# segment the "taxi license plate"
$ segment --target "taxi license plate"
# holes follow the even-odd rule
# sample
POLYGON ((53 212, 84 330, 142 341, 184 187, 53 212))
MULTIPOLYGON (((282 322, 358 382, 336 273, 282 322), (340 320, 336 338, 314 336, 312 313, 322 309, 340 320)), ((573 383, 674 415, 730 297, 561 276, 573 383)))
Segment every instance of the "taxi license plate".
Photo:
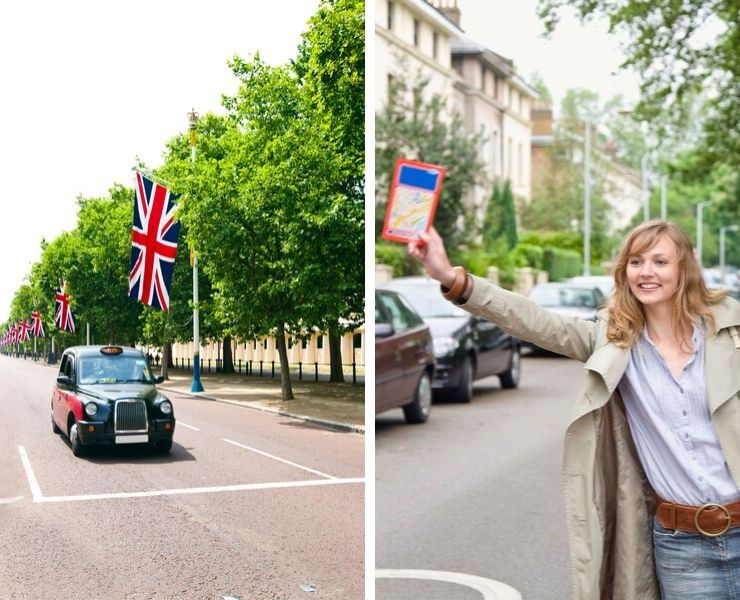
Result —
POLYGON ((148 437, 147 433, 142 435, 136 435, 116 436, 115 441, 116 444, 123 444, 144 443, 148 443, 148 437))

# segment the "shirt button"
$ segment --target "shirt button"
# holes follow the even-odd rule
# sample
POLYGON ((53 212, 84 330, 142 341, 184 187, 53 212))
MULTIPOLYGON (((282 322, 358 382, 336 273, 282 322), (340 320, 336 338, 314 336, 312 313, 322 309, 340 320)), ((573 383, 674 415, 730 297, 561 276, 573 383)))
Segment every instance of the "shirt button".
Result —
POLYGON ((703 481, 703 477, 701 476, 699 476, 698 479, 701 483, 703 481))
POLYGON ((684 393, 684 389, 682 388, 680 388, 680 393, 682 394, 684 393))
POLYGON ((687 415, 687 411, 685 410, 682 411, 683 416, 686 416, 687 415))
POLYGON ((687 433, 685 433, 685 438, 687 439, 689 438, 689 434, 687 433))

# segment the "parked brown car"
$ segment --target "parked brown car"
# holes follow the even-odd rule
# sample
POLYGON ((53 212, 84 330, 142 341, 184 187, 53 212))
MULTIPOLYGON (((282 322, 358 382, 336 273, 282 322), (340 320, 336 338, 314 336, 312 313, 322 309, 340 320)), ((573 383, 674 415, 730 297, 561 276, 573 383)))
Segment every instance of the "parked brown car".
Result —
POLYGON ((407 423, 421 423, 426 421, 429 416, 432 402, 432 381, 434 373, 434 360, 432 340, 428 327, 405 299, 395 291, 377 289, 375 293, 375 387, 376 413, 402 406, 407 423))

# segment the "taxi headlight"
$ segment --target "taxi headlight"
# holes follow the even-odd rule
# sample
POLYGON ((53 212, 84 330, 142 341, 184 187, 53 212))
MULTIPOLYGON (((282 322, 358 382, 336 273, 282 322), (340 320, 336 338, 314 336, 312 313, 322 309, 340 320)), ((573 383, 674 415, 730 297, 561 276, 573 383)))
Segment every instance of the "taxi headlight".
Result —
POLYGON ((160 409, 162 413, 168 415, 172 414, 172 406, 170 402, 168 401, 163 401, 160 405, 160 409))
POLYGON ((98 411, 98 405, 93 402, 86 404, 85 409, 84 409, 86 414, 90 417, 92 417, 96 415, 98 411))
POLYGON ((459 344, 458 340, 449 337, 433 338, 434 355, 437 359, 453 353, 458 348, 459 344))

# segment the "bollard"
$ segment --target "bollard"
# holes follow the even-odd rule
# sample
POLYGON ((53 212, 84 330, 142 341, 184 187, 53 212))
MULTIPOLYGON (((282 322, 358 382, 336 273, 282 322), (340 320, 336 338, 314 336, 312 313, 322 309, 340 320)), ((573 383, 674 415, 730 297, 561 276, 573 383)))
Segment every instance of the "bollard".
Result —
POLYGON ((262 377, 263 373, 263 361, 261 360, 258 362, 260 363, 259 376, 262 377))
POLYGON ((302 380, 302 362, 299 362, 299 380, 302 380))
POLYGON ((318 367, 318 362, 315 362, 315 381, 319 382, 318 367))
POLYGON ((273 378, 274 380, 275 374, 275 362, 273 359, 271 369, 271 378, 273 378))
POLYGON ((352 367, 352 373, 353 373, 352 377, 353 377, 352 381, 353 383, 357 383, 356 372, 356 364, 353 360, 352 367))
POLYGON ((190 359, 188 356, 187 361, 187 369, 190 370, 190 359))
POLYGON ((241 359, 239 359, 238 362, 238 374, 242 373, 241 372, 241 359))

